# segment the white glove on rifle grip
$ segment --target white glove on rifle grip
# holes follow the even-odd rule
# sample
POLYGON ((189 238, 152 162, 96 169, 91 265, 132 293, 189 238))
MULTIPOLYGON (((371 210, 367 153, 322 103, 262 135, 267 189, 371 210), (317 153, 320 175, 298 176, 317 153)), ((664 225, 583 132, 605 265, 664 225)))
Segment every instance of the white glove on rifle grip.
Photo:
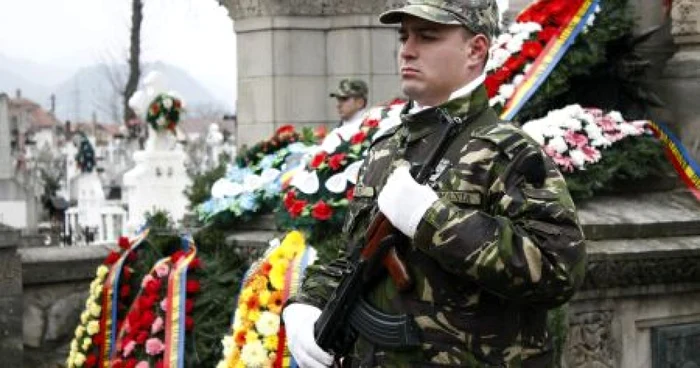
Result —
POLYGON ((411 175, 407 166, 400 166, 390 175, 384 187, 378 197, 378 204, 380 210, 394 226, 407 236, 412 239, 423 216, 433 203, 439 199, 437 195, 428 185, 421 185, 416 182, 411 175))
POLYGON ((282 315, 284 322, 288 340, 289 349, 292 355, 300 367, 305 368, 325 368, 330 366, 333 362, 333 356, 321 349, 316 343, 314 333, 314 325, 322 311, 318 308, 307 304, 299 303, 293 303, 284 308, 282 315))

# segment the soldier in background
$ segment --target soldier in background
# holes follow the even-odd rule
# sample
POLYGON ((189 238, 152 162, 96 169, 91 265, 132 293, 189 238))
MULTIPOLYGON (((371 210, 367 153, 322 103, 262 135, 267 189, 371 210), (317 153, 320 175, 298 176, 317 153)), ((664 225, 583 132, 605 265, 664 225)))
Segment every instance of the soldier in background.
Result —
POLYGON ((337 102, 337 110, 341 120, 338 124, 337 128, 349 125, 357 125, 358 129, 362 120, 367 104, 368 89, 367 85, 363 80, 357 79, 342 79, 339 84, 338 89, 330 94, 330 97, 335 98, 337 102))
MULTIPOLYGON (((350 240, 362 239, 373 214, 379 209, 408 239, 399 249, 416 285, 407 292, 399 292, 390 277, 384 275, 367 292, 363 308, 392 315, 409 315, 404 329, 407 335, 415 330, 418 343, 395 347, 382 344, 382 329, 354 331, 357 337, 351 350, 341 361, 347 367, 546 367, 552 362, 552 345, 546 322, 548 310, 568 301, 582 282, 586 261, 584 238, 563 176, 533 140, 513 125, 502 122, 488 104, 484 68, 492 38, 497 30, 498 14, 495 0, 409 0, 405 6, 381 14, 381 23, 400 23, 399 66, 402 90, 410 99, 403 112, 402 123, 372 144, 357 182, 343 230, 350 240), (446 145, 442 159, 426 184, 416 183, 407 166, 424 162, 446 120, 444 114, 462 122, 456 136, 446 145)), ((290 350, 302 368, 330 366, 334 357, 316 344, 313 326, 338 282, 336 267, 343 262, 342 258, 329 264, 310 267, 299 294, 290 300, 283 312, 290 350)))

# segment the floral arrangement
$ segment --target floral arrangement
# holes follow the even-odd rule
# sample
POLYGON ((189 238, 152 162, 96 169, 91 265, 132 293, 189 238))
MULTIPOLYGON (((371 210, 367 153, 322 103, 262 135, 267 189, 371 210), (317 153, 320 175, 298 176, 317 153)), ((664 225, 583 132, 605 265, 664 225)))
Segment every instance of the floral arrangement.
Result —
POLYGON ((147 108, 146 120, 155 131, 169 130, 174 133, 177 125, 179 123, 183 108, 183 103, 181 99, 172 95, 164 93, 161 93, 156 96, 147 108))
POLYGON ((385 105, 371 109, 359 126, 345 126, 333 130, 321 144, 303 169, 296 172, 289 182, 282 199, 282 209, 278 214, 278 219, 284 228, 305 230, 311 240, 317 240, 327 234, 333 233, 342 226, 348 204, 352 197, 354 188, 364 156, 372 141, 400 123, 399 114, 405 102, 401 100, 394 100, 385 105))
MULTIPOLYGON (((71 342, 69 354, 66 364, 68 368, 79 367, 93 368, 98 366, 104 356, 105 342, 105 330, 108 326, 104 317, 104 299, 106 295, 104 286, 106 280, 115 271, 114 267, 131 247, 135 244, 125 237, 120 237, 118 243, 120 251, 111 251, 101 265, 97 268, 95 277, 90 285, 89 295, 85 304, 85 308, 80 317, 80 323, 76 328, 74 338, 71 342)), ((137 260, 136 252, 127 252, 120 276, 123 285, 116 291, 122 299, 129 298, 131 291, 128 282, 132 278, 133 270, 128 264, 137 260)), ((120 326, 123 320, 118 318, 124 316, 124 305, 120 304, 121 308, 117 312, 118 320, 113 322, 120 326)))
MULTIPOLYGON (((180 250, 157 262, 148 274, 144 276, 141 282, 141 290, 131 306, 124 323, 120 329, 120 333, 115 346, 115 353, 110 362, 110 366, 116 368, 126 367, 145 368, 153 367, 160 368, 165 366, 164 357, 168 342, 166 332, 168 322, 167 313, 173 302, 168 293, 168 287, 178 262, 188 254, 184 251, 180 250)), ((192 316, 194 305, 194 298, 200 291, 200 284, 196 279, 197 271, 201 266, 201 261, 196 257, 187 265, 186 298, 182 304, 185 314, 184 328, 186 332, 191 332, 194 327, 194 320, 192 316)))
POLYGON ((79 136, 78 151, 75 157, 76 164, 81 172, 86 173, 92 172, 95 167, 96 163, 94 148, 87 137, 83 132, 79 132, 79 136))
POLYGON ((277 129, 272 137, 266 140, 259 142, 252 147, 248 148, 244 147, 237 157, 235 162, 239 168, 248 167, 256 171, 256 167, 260 161, 293 143, 300 142, 308 144, 312 144, 323 138, 325 134, 325 128, 319 128, 315 130, 308 128, 303 129, 302 132, 297 132, 293 125, 283 125, 277 129))
POLYGON ((282 242, 271 242, 271 246, 260 260, 250 268, 243 282, 230 334, 223 338, 223 359, 218 363, 217 368, 240 367, 289 367, 291 357, 286 347, 285 332, 280 324, 282 307, 290 294, 296 291, 301 274, 306 265, 314 260, 308 260, 307 249, 303 236, 300 232, 292 231, 286 235, 282 242), (301 262, 301 258, 306 258, 306 262, 301 262))
POLYGON ((613 179, 638 178, 647 176, 651 167, 663 167, 662 154, 649 126, 649 122, 645 120, 626 121, 618 111, 605 112, 596 108, 583 108, 579 105, 570 105, 560 109, 551 111, 543 118, 530 121, 523 125, 523 130, 542 146, 545 153, 552 158, 566 177, 572 194, 578 197, 590 196, 595 191, 611 186, 613 179))
POLYGON ((577 15, 578 11, 587 4, 585 0, 540 0, 534 2, 518 15, 514 23, 493 42, 487 67, 487 77, 485 83, 492 106, 498 111, 503 111, 515 96, 519 88, 534 88, 533 94, 517 112, 516 116, 523 122, 544 115, 548 111, 565 105, 563 96, 571 89, 570 80, 575 77, 590 74, 594 67, 607 61, 605 44, 623 37, 631 31, 632 20, 625 7, 627 2, 623 0, 602 1, 595 4, 591 15, 586 18, 581 32, 572 41, 571 46, 560 55, 561 59, 550 66, 549 74, 537 88, 523 86, 524 82, 534 78, 533 66, 547 63, 545 56, 553 57, 554 44, 569 36, 565 29, 577 15))

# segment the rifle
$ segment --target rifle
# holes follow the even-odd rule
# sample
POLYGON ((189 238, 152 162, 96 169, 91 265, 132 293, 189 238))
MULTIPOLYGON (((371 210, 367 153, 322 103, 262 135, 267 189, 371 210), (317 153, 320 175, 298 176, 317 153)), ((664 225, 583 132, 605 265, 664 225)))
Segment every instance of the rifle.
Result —
MULTIPOLYGON (((353 243, 351 249, 350 262, 337 263, 334 268, 341 278, 338 286, 333 293, 315 324, 315 338, 317 343, 323 350, 332 352, 337 358, 346 353, 352 345, 356 336, 348 328, 348 323, 354 316, 358 303, 363 302, 362 297, 365 293, 367 286, 380 270, 380 262, 388 272, 400 293, 412 289, 413 281, 404 262, 400 259, 395 246, 405 236, 393 226, 383 214, 375 208, 371 223, 363 237, 366 241, 365 245, 353 243)), ((437 109, 447 124, 424 165, 412 167, 411 172, 418 183, 425 184, 440 160, 449 140, 457 131, 456 127, 462 124, 461 118, 452 118, 444 109, 437 109)), ((413 339, 401 338, 401 331, 393 331, 405 316, 400 316, 384 328, 398 338, 393 345, 400 346, 414 343, 413 339)))

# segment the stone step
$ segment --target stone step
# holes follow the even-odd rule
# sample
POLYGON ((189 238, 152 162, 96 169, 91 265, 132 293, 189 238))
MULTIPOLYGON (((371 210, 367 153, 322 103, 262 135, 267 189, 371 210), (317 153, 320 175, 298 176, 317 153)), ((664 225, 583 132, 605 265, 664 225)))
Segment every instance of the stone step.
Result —
POLYGON ((578 204, 576 208, 588 240, 638 238, 654 238, 680 236, 691 236, 700 235, 700 202, 686 190, 678 190, 628 195, 604 196, 596 197, 578 204))
POLYGON ((640 239, 619 239, 591 241, 587 242, 588 263, 586 279, 582 289, 594 289, 668 284, 695 283, 700 282, 700 235, 681 237, 663 237, 640 239))

